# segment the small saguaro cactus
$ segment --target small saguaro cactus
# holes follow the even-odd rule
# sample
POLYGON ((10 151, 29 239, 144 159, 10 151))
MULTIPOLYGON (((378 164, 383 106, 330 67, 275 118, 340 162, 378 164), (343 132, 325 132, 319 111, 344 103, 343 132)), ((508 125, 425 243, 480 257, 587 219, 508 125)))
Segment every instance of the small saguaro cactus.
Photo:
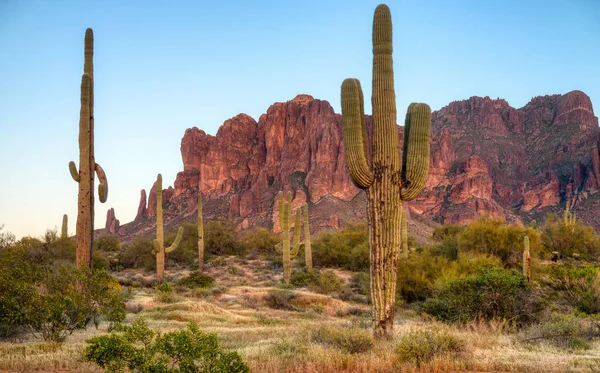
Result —
POLYGON ((405 260, 409 255, 408 241, 407 220, 406 213, 403 209, 401 217, 401 237, 403 256, 404 254, 405 260))
POLYGON ((371 293, 374 334, 376 338, 391 338, 393 334, 397 270, 400 246, 402 203, 416 198, 427 180, 430 158, 430 143, 431 111, 428 105, 419 103, 410 103, 405 120, 403 154, 401 160, 399 154, 392 56, 392 24, 390 11, 387 5, 381 4, 375 10, 372 36, 373 50, 372 125, 371 145, 368 141, 364 112, 363 94, 360 83, 357 79, 347 79, 342 83, 341 94, 342 120, 346 163, 353 182, 359 187, 366 190, 368 204, 367 211, 369 231, 371 293))
POLYGON ((67 214, 64 214, 63 217, 61 231, 61 238, 64 239, 68 238, 68 218, 67 214))
POLYGON ((576 217, 574 213, 570 213, 569 206, 567 202, 563 216, 563 221, 564 225, 568 227, 573 228, 576 222, 576 217))
POLYGON ((300 236, 301 214, 299 209, 296 210, 294 234, 292 243, 290 243, 290 236, 291 204, 292 199, 290 191, 284 198, 284 194, 280 192, 278 197, 279 203, 279 212, 280 226, 282 230, 282 243, 275 246, 276 250, 278 254, 283 255, 283 260, 284 274, 283 279, 286 284, 290 284, 292 266, 291 261, 297 257, 300 246, 300 236))
POLYGON ((79 184, 78 201, 78 211, 76 227, 76 264, 77 268, 86 267, 92 267, 93 234, 94 230, 94 187, 95 173, 99 178, 98 193, 100 202, 104 203, 107 199, 108 185, 105 172, 99 164, 95 162, 94 149, 94 88, 93 65, 93 29, 88 28, 85 35, 84 58, 84 72, 81 85, 81 103, 79 127, 79 146, 80 150, 79 171, 73 160, 69 164, 69 168, 72 178, 79 184))
MULTIPOLYGON (((310 227, 309 223, 308 204, 305 203, 302 208, 302 212, 304 216, 304 241, 305 259, 305 263, 307 271, 311 272, 313 268, 312 257, 311 244, 310 227)), ((297 230, 299 231, 299 227, 297 230)))
POLYGON ((199 257, 198 268, 199 271, 203 271, 204 259, 204 246, 203 223, 203 211, 202 196, 199 190, 198 195, 198 219, 197 223, 198 237, 198 253, 199 257))
POLYGON ((530 282, 532 273, 531 268, 531 258, 529 246, 529 237, 526 235, 524 238, 523 264, 523 275, 528 282, 530 282))
POLYGON ((164 274, 165 254, 174 251, 178 246, 182 238, 183 232, 183 227, 179 227, 176 238, 170 247, 166 248, 164 246, 163 218, 162 199, 162 175, 158 173, 156 185, 156 238, 153 242, 154 248, 152 252, 156 257, 157 281, 158 283, 162 283, 164 279, 164 274))

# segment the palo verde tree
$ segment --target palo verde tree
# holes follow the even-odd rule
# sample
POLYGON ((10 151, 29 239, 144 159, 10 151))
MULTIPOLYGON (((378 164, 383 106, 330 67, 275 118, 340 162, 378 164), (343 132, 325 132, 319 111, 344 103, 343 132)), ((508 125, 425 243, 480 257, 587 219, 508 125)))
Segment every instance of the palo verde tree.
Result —
POLYGON ((393 330, 397 269, 400 245, 402 202, 414 199, 422 189, 427 179, 430 159, 430 141, 431 111, 428 105, 419 103, 410 104, 405 120, 403 153, 402 162, 399 157, 392 55, 392 26, 389 7, 383 4, 376 7, 373 24, 373 52, 372 127, 371 161, 369 157, 362 88, 358 79, 347 79, 342 83, 341 97, 343 124, 343 133, 346 161, 351 177, 355 184, 367 192, 370 259, 370 280, 374 334, 377 338, 391 338, 393 330))

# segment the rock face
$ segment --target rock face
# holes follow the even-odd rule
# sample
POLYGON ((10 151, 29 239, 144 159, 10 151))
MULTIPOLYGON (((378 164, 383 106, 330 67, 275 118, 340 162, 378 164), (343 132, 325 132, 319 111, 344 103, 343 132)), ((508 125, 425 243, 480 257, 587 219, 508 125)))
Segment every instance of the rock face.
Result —
POLYGON ((146 217, 147 217, 147 198, 145 189, 141 189, 140 201, 138 207, 137 213, 135 218, 134 221, 138 221, 146 217))
MULTIPOLYGON (((583 208, 600 186, 600 166, 598 118, 594 115, 590 98, 581 91, 573 91, 563 95, 536 97, 521 109, 512 108, 505 100, 476 97, 454 102, 432 114, 432 139, 430 175, 426 187, 416 200, 408 204, 410 211, 440 223, 464 223, 484 214, 504 217, 512 221, 538 219, 547 211, 563 208, 565 203, 583 208)), ((163 191, 164 207, 172 217, 189 218, 195 213, 195 200, 199 191, 204 195, 204 212, 207 219, 228 218, 237 221, 241 229, 258 225, 278 229, 277 211, 275 197, 278 191, 293 191, 293 209, 308 202, 312 227, 338 227, 351 220, 364 219, 366 199, 363 192, 352 183, 345 166, 340 114, 335 114, 329 103, 306 95, 299 95, 291 101, 273 104, 257 121, 242 113, 224 122, 214 137, 195 127, 186 130, 181 143, 183 171, 178 174, 173 187, 163 191)), ((148 199, 147 217, 155 217, 156 205, 154 185, 148 199)), ((599 225, 591 215, 587 223, 599 225)), ((367 126, 370 132, 371 121, 367 116, 367 126)), ((137 216, 143 216, 141 204, 137 216)), ((403 127, 398 127, 401 141, 403 127)))
POLYGON ((118 219, 116 219, 114 208, 110 208, 107 212, 107 216, 105 226, 105 231, 108 233, 115 234, 119 233, 120 223, 118 219))

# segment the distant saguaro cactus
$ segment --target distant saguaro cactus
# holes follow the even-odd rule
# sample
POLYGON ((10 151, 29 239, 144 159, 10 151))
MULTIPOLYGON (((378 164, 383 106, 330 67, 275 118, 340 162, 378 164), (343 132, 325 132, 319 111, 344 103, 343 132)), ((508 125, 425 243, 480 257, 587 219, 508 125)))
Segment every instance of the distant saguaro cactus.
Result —
POLYGON ((72 178, 79 184, 78 201, 78 213, 76 227, 76 264, 77 268, 92 266, 92 258, 94 226, 94 175, 97 174, 99 180, 98 191, 100 202, 104 203, 107 199, 108 185, 105 172, 99 164, 95 162, 94 151, 94 91, 93 62, 93 29, 88 28, 85 35, 84 58, 84 72, 81 85, 81 103, 79 127, 79 146, 80 150, 79 171, 73 160, 69 164, 69 168, 72 178))
POLYGON ((392 26, 390 10, 387 5, 381 4, 375 10, 372 36, 373 46, 372 132, 371 151, 373 159, 369 160, 368 142, 364 111, 363 93, 358 79, 347 79, 342 83, 341 94, 343 133, 346 161, 351 177, 355 184, 367 191, 368 211, 372 313, 375 336, 379 338, 391 338, 393 334, 397 269, 400 245, 402 203, 415 198, 422 189, 427 179, 430 159, 430 144, 431 110, 427 104, 410 103, 405 120, 403 154, 402 161, 399 156, 392 56, 392 26))
POLYGON ((199 256, 198 269, 199 271, 203 271, 204 261, 204 246, 203 223, 203 205, 202 196, 199 189, 198 194, 198 219, 197 223, 198 241, 198 252, 199 256))
POLYGON ((572 228, 574 228, 576 221, 576 217, 574 213, 570 213, 568 202, 565 207, 565 210, 563 216, 563 222, 565 226, 572 228))
POLYGON ((531 280, 532 273, 531 268, 531 261, 529 236, 528 238, 527 234, 524 238, 523 264, 523 275, 529 283, 531 280))
MULTIPOLYGON (((305 262, 306 268, 308 272, 312 271, 313 267, 312 256, 311 244, 310 227, 309 223, 308 204, 305 203, 302 208, 302 212, 304 216, 304 242, 305 258, 305 262)), ((299 227, 298 230, 299 232, 299 227)))
POLYGON ((157 282, 162 283, 164 279, 165 254, 174 251, 178 246, 181 241, 183 233, 183 227, 179 227, 176 238, 170 247, 166 248, 164 246, 163 218, 162 199, 162 174, 157 174, 156 191, 156 238, 153 242, 154 248, 152 252, 156 257, 157 282))
POLYGON ((290 244, 290 233, 291 207, 292 197, 290 191, 285 198, 283 192, 280 192, 278 196, 280 225, 282 230, 282 243, 275 246, 276 250, 278 254, 283 255, 283 260, 284 274, 283 279, 286 284, 290 284, 292 266, 291 261, 297 257, 300 246, 300 234, 301 214, 299 210, 296 210, 295 223, 293 242, 290 244))
POLYGON ((61 231, 61 238, 64 239, 68 238, 68 218, 67 214, 64 214, 63 217, 61 231))

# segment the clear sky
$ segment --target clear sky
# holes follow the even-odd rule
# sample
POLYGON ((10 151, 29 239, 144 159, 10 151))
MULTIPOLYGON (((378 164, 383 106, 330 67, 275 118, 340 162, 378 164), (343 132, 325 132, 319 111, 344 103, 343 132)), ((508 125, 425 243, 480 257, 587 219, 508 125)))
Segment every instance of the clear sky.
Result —
MULTIPOLYGON (((0 0, 0 225, 17 236, 41 236, 47 228, 60 227, 63 213, 69 214, 69 232, 74 233, 77 208, 77 186, 68 173, 68 161, 78 159, 79 86, 83 67, 83 38, 86 27, 95 29, 95 157, 107 173, 110 189, 107 204, 96 203, 96 227, 104 227, 107 208, 113 207, 122 224, 135 217, 141 188, 149 189, 160 171, 164 176, 164 186, 172 185, 177 172, 183 170, 179 144, 186 128, 196 126, 214 135, 224 120, 243 112, 257 119, 274 102, 288 101, 302 92, 329 101, 339 113, 340 84, 347 76, 361 79, 369 111, 371 76, 371 32, 373 12, 379 1, 361 0, 352 1, 306 0, 250 1, 0 0)), ((600 0, 551 1, 417 0, 413 1, 389 1, 394 25, 394 61, 398 110, 401 119, 410 101, 427 102, 436 111, 450 102, 476 95, 505 98, 513 107, 523 107, 533 96, 562 93, 577 89, 587 92, 598 110, 600 99, 600 0)))

